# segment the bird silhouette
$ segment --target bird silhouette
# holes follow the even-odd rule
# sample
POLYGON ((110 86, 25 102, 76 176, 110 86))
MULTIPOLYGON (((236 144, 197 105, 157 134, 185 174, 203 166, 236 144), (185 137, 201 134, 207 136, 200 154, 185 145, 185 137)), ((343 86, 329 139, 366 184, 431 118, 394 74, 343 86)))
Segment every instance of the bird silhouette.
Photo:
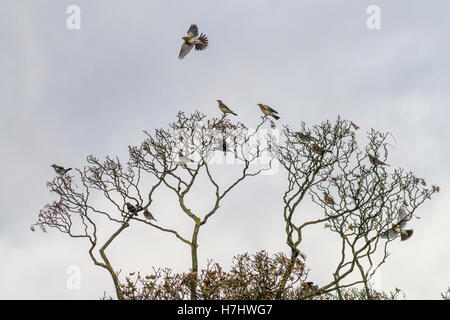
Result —
POLYGON ((126 202, 127 209, 129 212, 135 214, 133 215, 137 215, 138 210, 139 209, 131 204, 132 203, 126 202))
POLYGON ((183 59, 191 50, 195 45, 195 50, 200 51, 206 49, 209 43, 208 44, 208 39, 206 35, 202 34, 201 33, 199 37, 198 35, 198 29, 197 25, 193 24, 192 24, 189 29, 187 33, 187 36, 181 38, 185 41, 184 42, 181 47, 179 54, 179 59, 183 59))
POLYGON ((64 167, 56 165, 57 164, 52 164, 51 167, 53 167, 53 168, 58 175, 63 175, 69 171, 73 169, 71 168, 69 168, 65 169, 64 167))
POLYGON ((278 113, 277 111, 266 105, 260 103, 258 104, 257 104, 260 108, 263 113, 267 116, 271 116, 275 119, 277 120, 281 118, 277 115, 278 113))
POLYGON ((219 109, 223 112, 223 116, 226 116, 227 112, 228 113, 232 114, 236 116, 238 115, 234 112, 220 100, 217 100, 219 107, 219 109))

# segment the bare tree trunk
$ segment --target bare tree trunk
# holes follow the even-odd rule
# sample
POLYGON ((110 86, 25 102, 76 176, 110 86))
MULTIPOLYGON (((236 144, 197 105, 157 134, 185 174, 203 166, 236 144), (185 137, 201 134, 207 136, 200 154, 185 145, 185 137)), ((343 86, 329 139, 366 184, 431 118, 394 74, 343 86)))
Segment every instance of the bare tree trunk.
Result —
POLYGON ((197 285, 198 263, 198 257, 197 253, 198 245, 197 238, 198 240, 198 235, 200 228, 200 221, 197 221, 193 232, 191 247, 191 257, 192 263, 191 270, 192 278, 190 284, 191 296, 191 300, 195 300, 197 299, 197 295, 196 291, 197 285))

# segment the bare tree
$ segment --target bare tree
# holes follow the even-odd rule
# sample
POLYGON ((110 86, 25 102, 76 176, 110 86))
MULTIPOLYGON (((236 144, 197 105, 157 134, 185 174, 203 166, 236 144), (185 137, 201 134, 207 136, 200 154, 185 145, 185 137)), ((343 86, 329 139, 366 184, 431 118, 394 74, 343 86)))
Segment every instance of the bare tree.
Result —
POLYGON ((86 238, 90 241, 89 255, 95 264, 107 270, 112 277, 118 298, 123 300, 124 296, 117 271, 113 267, 106 254, 106 248, 132 223, 143 223, 162 232, 173 235, 183 243, 189 246, 191 254, 191 299, 197 299, 196 281, 198 270, 198 236, 201 228, 216 213, 225 197, 238 185, 249 177, 255 176, 271 168, 271 159, 261 165, 259 160, 266 150, 260 132, 263 125, 269 121, 264 116, 254 131, 250 130, 241 123, 234 123, 225 117, 208 119, 203 114, 196 112, 188 116, 180 111, 175 122, 171 124, 169 129, 157 129, 153 135, 145 131, 146 139, 138 146, 129 146, 129 160, 125 165, 117 158, 107 157, 103 162, 91 155, 87 157, 88 165, 81 169, 76 169, 78 180, 68 174, 59 175, 47 184, 51 192, 58 196, 59 200, 45 206, 39 213, 38 220, 32 227, 38 226, 45 231, 47 227, 52 227, 74 238, 86 238), (155 220, 148 218, 153 216, 149 211, 156 190, 165 187, 176 195, 181 212, 192 220, 193 230, 189 238, 169 226, 162 226, 155 220), (215 199, 210 209, 204 213, 188 206, 185 201, 202 173, 211 184, 215 199), (221 185, 216 181, 213 168, 210 163, 217 153, 231 154, 239 174, 227 185, 221 185), (101 217, 116 226, 106 238, 104 242, 98 243, 98 222, 101 217), (99 196, 107 201, 101 205, 97 204, 99 196), (96 249, 100 246, 98 250, 100 258, 96 257, 96 249), (142 211, 145 217, 139 216, 142 211))
POLYGON ((407 221, 414 217, 419 206, 440 189, 436 186, 428 187, 424 179, 418 178, 411 172, 393 166, 388 159, 390 134, 372 130, 367 133, 367 144, 360 148, 357 142, 357 124, 340 118, 333 124, 328 121, 307 128, 303 122, 297 130, 285 125, 282 131, 283 142, 273 133, 265 134, 264 125, 275 126, 265 115, 253 131, 240 122, 234 123, 226 117, 209 119, 198 111, 188 116, 181 111, 168 129, 158 129, 152 134, 144 130, 145 140, 139 145, 129 147, 129 160, 124 164, 117 158, 107 157, 102 161, 91 155, 87 157, 87 164, 83 169, 74 169, 75 177, 64 171, 48 183, 49 190, 59 198, 41 210, 32 230, 38 225, 44 232, 49 226, 74 238, 86 238, 90 243, 89 254, 94 264, 107 270, 113 281, 118 299, 260 299, 343 299, 364 297, 368 299, 395 298, 399 292, 388 294, 378 292, 371 287, 371 278, 388 257, 388 245, 396 239, 407 240, 414 231, 405 228, 407 221), (290 250, 290 257, 280 254, 271 259, 265 252, 250 256, 246 254, 238 256, 230 272, 224 272, 218 264, 209 263, 206 270, 199 271, 198 251, 200 230, 219 209, 227 195, 247 178, 256 176, 272 168, 273 161, 279 161, 286 174, 287 188, 284 192, 282 214, 285 224, 286 242, 290 250), (121 283, 118 272, 109 261, 106 250, 123 231, 135 224, 142 224, 176 238, 190 248, 191 266, 189 273, 172 274, 170 269, 155 269, 154 274, 142 277, 139 272, 135 281, 128 276, 125 283, 121 283), (328 283, 318 286, 306 281, 307 272, 304 263, 304 257, 299 249, 305 228, 321 224, 341 240, 340 257, 328 283), (175 195, 179 209, 192 222, 192 232, 187 235, 154 219, 152 206, 156 190, 167 190, 175 195), (187 198, 195 193, 195 186, 202 185, 201 177, 206 179, 213 197, 212 205, 203 213, 188 203, 187 198), (229 175, 227 183, 219 182, 214 164, 219 154, 233 160, 234 176, 229 175), (304 218, 301 204, 308 200, 317 205, 322 214, 313 220, 304 218), (355 273, 358 280, 349 280, 355 273))
MULTIPOLYGON (((291 251, 291 266, 299 254, 299 248, 305 228, 318 224, 324 224, 324 227, 337 234, 341 240, 341 257, 330 281, 313 294, 321 294, 333 291, 342 299, 342 288, 352 287, 358 284, 364 284, 367 299, 371 299, 370 279, 389 255, 387 250, 389 243, 399 236, 404 240, 411 236, 413 230, 402 230, 404 224, 413 217, 418 207, 434 193, 439 191, 439 187, 435 186, 428 188, 424 179, 417 178, 413 173, 400 168, 393 169, 387 164, 389 144, 387 140, 390 134, 373 130, 367 134, 368 143, 362 150, 358 146, 355 132, 359 127, 352 122, 338 118, 334 126, 329 121, 307 128, 304 122, 297 131, 287 126, 283 128, 285 141, 282 145, 272 141, 271 148, 287 173, 288 186, 283 198, 284 203, 283 216, 285 222, 286 242, 291 251), (314 220, 301 219, 300 204, 309 198, 320 207, 323 215, 314 220), (343 283, 344 279, 356 268, 360 274, 360 280, 343 283), (399 221, 399 210, 404 210, 405 216, 399 221), (375 254, 380 252, 382 257, 377 260, 375 254), (387 237, 387 242, 381 239, 387 237)), ((291 268, 287 268, 283 280, 289 279, 291 268)), ((282 282, 278 294, 279 299, 284 291, 284 282, 282 282)))

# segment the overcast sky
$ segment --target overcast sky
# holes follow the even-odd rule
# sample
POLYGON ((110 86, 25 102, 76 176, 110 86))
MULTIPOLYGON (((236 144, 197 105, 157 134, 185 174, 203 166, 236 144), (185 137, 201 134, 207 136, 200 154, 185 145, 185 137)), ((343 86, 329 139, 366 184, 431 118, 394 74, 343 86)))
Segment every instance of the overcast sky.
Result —
MULTIPOLYGON (((86 250, 88 242, 68 238, 54 230, 32 233, 29 229, 43 205, 55 199, 46 189, 45 183, 55 175, 49 164, 56 163, 69 167, 83 167, 86 155, 93 154, 101 158, 109 154, 126 160, 128 145, 138 144, 144 137, 142 131, 168 126, 179 110, 190 112, 198 110, 210 116, 220 116, 215 99, 223 99, 249 127, 256 124, 261 114, 255 103, 265 102, 279 111, 282 123, 295 125, 304 120, 309 125, 341 116, 359 124, 361 137, 372 128, 392 132, 397 142, 390 153, 390 163, 411 170, 428 181, 441 187, 441 192, 416 212, 423 219, 410 221, 415 233, 409 241, 392 243, 390 257, 377 276, 376 285, 385 291, 400 287, 410 299, 437 299, 450 284, 449 144, 450 128, 449 1, 338 1, 312 0, 308 1, 230 0, 224 1, 74 0, 2 1, 0 13, 0 164, 3 169, 0 180, 0 299, 99 299, 106 292, 113 295, 113 287, 107 272, 92 264, 86 250), (210 38, 210 46, 204 52, 191 52, 183 61, 177 58, 183 36, 192 22, 210 38), (67 7, 73 3, 81 7, 81 30, 67 30, 67 7), (368 5, 378 5, 381 10, 381 30, 369 30, 366 25, 368 5), (67 268, 72 265, 79 266, 82 278, 80 290, 67 290, 67 268)), ((261 176, 246 182, 234 191, 200 235, 200 262, 202 268, 210 257, 228 267, 234 254, 266 249, 271 253, 287 250, 283 233, 280 172, 267 184, 261 176)), ((189 248, 170 236, 138 227, 136 232, 125 233, 109 250, 112 264, 126 272, 138 270, 149 271, 152 266, 166 266, 185 272, 189 265, 189 248)), ((330 252, 333 239, 321 229, 309 234, 301 248, 307 257, 311 280, 320 284, 329 281, 336 260, 330 252)), ((170 197, 162 196, 154 213, 166 223, 171 223, 168 214, 175 205, 170 197)), ((204 195, 200 191, 192 203, 201 207, 204 195)), ((181 226, 187 233, 192 225, 181 226)))

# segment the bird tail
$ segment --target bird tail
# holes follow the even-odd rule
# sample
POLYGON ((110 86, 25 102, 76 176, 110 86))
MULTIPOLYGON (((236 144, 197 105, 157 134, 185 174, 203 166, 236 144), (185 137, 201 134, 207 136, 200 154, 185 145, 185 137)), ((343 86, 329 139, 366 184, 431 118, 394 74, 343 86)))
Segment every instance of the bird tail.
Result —
POLYGON ((206 35, 202 34, 197 38, 202 42, 200 43, 195 44, 195 50, 201 50, 199 51, 206 49, 209 43, 208 44, 208 39, 206 35))
POLYGON ((236 116, 238 115, 236 113, 232 111, 231 114, 232 114, 236 116))
POLYGON ((271 115, 274 119, 278 120, 281 118, 279 116, 272 114, 271 115))
POLYGON ((71 168, 69 168, 64 171, 67 172, 73 169, 71 168))
POLYGON ((402 230, 401 235, 401 241, 404 241, 410 238, 413 234, 413 230, 411 229, 407 230, 402 230))

